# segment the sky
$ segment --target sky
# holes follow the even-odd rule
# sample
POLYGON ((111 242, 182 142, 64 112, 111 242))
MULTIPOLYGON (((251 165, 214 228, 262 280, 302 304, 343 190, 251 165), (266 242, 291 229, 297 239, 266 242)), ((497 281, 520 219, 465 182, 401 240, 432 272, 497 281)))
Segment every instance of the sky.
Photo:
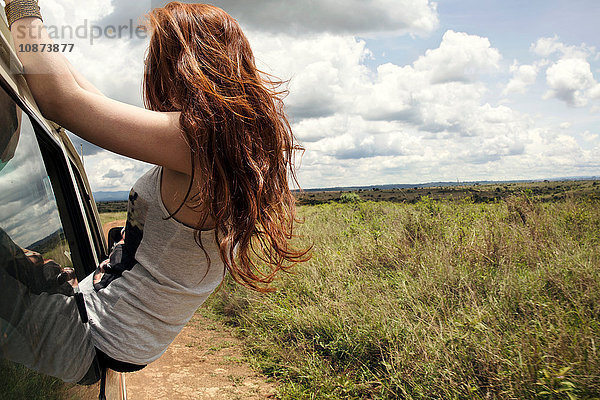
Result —
MULTIPOLYGON (((235 17, 250 40, 259 68, 289 82, 285 105, 295 135, 306 150, 297 164, 301 188, 448 181, 539 179, 575 176, 600 176, 600 37, 597 33, 600 4, 597 0, 532 0, 527 2, 512 0, 359 0, 266 0, 244 1, 223 0, 212 2, 235 17)), ((92 37, 92 31, 141 22, 146 11, 166 3, 161 1, 101 0, 39 0, 46 25, 80 27, 80 37, 61 36, 57 42, 74 44, 73 52, 66 54, 72 64, 107 96, 141 107, 143 61, 149 38, 122 31, 121 37, 92 37)), ((83 144, 86 169, 94 191, 128 190, 150 165, 121 157, 87 143, 83 144)), ((72 136, 78 148, 82 140, 72 136)))

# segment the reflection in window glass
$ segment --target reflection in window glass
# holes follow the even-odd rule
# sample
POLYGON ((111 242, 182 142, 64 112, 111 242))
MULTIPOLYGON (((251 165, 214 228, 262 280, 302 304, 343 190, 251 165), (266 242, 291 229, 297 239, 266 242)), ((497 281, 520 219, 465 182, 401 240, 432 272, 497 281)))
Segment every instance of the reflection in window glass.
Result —
POLYGON ((61 224, 54 195, 30 121, 4 92, 0 92, 0 150, 2 163, 0 173, 0 228, 9 235, 14 243, 23 248, 40 253, 46 259, 53 259, 62 266, 71 266, 70 253, 61 224))
POLYGON ((58 398, 62 389, 50 375, 69 381, 79 379, 81 360, 88 357, 93 346, 80 319, 78 308, 70 285, 57 279, 62 267, 72 266, 69 248, 61 222, 53 190, 31 122, 6 93, 0 89, 0 398, 58 398))

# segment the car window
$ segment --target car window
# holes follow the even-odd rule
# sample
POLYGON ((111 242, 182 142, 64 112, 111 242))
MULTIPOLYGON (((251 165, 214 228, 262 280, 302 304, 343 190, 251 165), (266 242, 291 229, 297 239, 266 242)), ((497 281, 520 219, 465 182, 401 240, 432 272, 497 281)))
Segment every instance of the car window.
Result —
POLYGON ((46 259, 52 259, 62 266, 72 266, 69 246, 62 227, 55 197, 30 120, 3 90, 0 94, 0 157, 1 161, 0 180, 0 228, 20 247, 39 253, 46 259))
MULTIPOLYGON (((34 129, 34 124, 23 110, 0 88, 0 398, 59 398, 67 388, 49 376, 60 376, 65 371, 75 370, 76 361, 69 364, 69 360, 76 360, 80 355, 77 346, 70 346, 60 337, 85 337, 80 332, 85 331, 76 302, 60 300, 57 293, 71 296, 73 291, 67 282, 59 282, 58 275, 64 267, 81 268, 81 265, 73 265, 71 249, 67 234, 73 239, 72 229, 66 233, 61 219, 70 222, 70 214, 78 212, 73 208, 66 210, 62 206, 63 216, 59 212, 59 203, 52 185, 56 182, 56 171, 49 172, 44 165, 51 165, 56 170, 60 162, 48 162, 48 154, 63 154, 56 151, 49 151, 50 144, 38 141, 34 129)), ((98 393, 96 385, 86 396, 78 392, 78 398, 93 398, 92 392, 98 393)), ((71 243, 86 242, 81 238, 75 238, 71 243)))

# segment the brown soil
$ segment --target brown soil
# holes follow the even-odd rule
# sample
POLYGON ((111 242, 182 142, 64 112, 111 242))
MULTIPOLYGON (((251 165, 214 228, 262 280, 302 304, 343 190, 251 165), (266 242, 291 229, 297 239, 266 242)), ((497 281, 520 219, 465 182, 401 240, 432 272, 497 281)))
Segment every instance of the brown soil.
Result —
POLYGON ((103 225, 103 230, 105 238, 105 239, 108 243, 108 233, 112 228, 117 227, 124 227, 126 223, 126 220, 114 220, 116 221, 107 222, 107 223, 103 225))
POLYGON ((240 340, 234 337, 229 330, 221 324, 200 315, 196 314, 179 335, 162 357, 142 370, 131 374, 126 374, 127 395, 129 400, 164 399, 258 399, 275 398, 276 389, 274 384, 266 381, 266 377, 256 374, 243 359, 240 340))
MULTIPOLYGON (((196 399, 226 400, 241 399, 259 399, 276 398, 276 387, 274 383, 268 382, 266 377, 259 374, 250 367, 243 357, 241 340, 235 337, 229 328, 204 316, 199 311, 189 322, 164 354, 157 360, 138 372, 125 374, 128 400, 166 399, 173 400, 196 399)), ((109 222, 103 226, 105 234, 114 226, 124 226, 125 220, 109 222)))

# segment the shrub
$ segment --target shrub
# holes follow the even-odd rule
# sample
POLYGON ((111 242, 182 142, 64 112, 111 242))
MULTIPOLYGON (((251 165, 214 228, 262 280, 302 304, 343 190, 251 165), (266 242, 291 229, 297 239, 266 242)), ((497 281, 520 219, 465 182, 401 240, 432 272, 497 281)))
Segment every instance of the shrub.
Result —
POLYGON ((351 192, 347 192, 349 193, 345 193, 341 194, 339 201, 341 203, 355 203, 360 201, 361 199, 359 194, 351 192))

